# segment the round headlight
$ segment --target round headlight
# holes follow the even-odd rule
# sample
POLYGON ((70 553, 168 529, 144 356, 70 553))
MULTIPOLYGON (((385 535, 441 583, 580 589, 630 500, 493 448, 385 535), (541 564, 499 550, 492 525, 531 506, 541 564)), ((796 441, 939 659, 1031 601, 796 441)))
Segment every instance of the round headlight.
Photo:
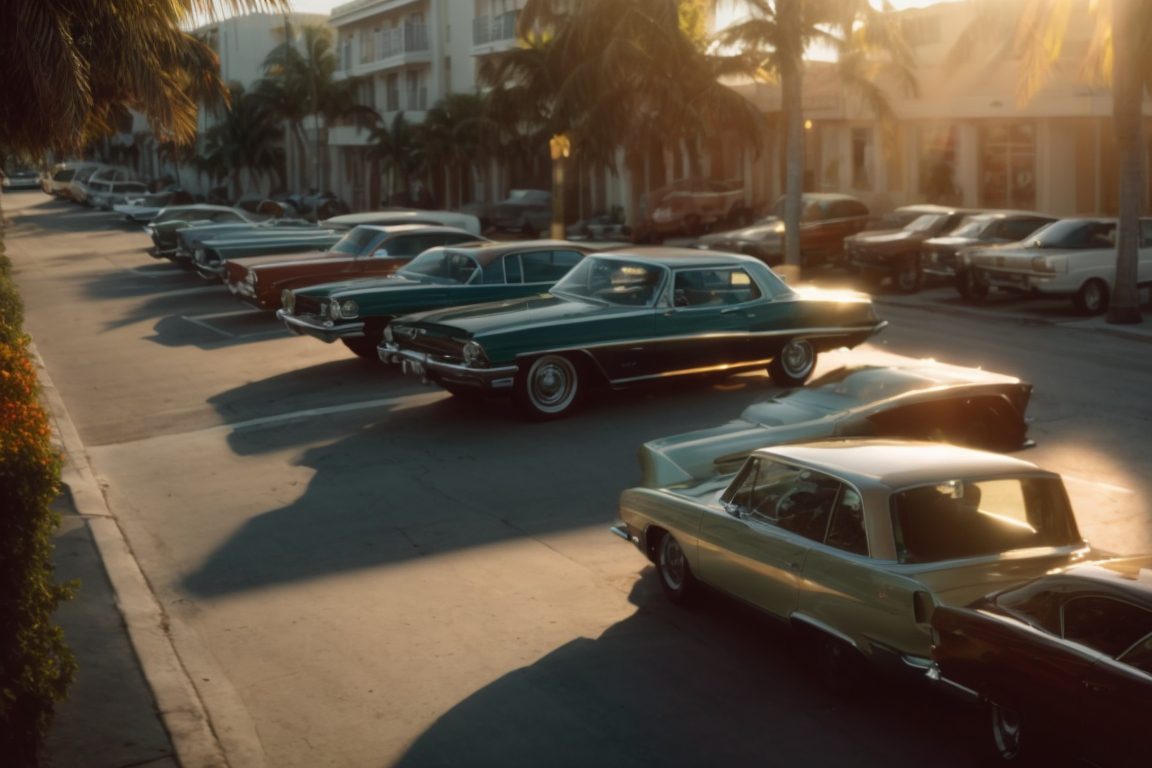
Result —
POLYGON ((358 316, 358 304, 353 300, 350 299, 338 302, 339 310, 339 315, 345 319, 352 319, 358 316))
POLYGON ((483 363, 485 359, 485 354, 483 348, 479 343, 470 340, 464 344, 462 352, 464 363, 467 365, 479 365, 483 363))
POLYGON ((281 293, 281 305, 286 313, 291 314, 294 312, 295 298, 294 293, 289 289, 284 289, 281 293))

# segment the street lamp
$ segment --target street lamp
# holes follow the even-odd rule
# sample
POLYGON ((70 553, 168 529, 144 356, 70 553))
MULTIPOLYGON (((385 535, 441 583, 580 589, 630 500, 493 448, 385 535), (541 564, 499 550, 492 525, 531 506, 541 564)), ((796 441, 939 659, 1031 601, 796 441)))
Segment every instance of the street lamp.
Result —
POLYGON ((553 173, 551 238, 556 239, 565 239, 565 234, 563 202, 564 198, 565 166, 564 160, 570 155, 570 140, 566 134, 560 133, 552 136, 549 141, 553 173))

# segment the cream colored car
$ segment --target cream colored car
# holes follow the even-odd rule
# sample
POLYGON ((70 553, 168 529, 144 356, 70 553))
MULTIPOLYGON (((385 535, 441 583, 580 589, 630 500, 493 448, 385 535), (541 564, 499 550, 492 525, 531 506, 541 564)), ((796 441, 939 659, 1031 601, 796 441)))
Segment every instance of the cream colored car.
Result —
POLYGON ((822 673, 834 678, 859 659, 923 672, 930 666, 928 614, 937 603, 963 605, 983 595, 1090 557, 1093 553, 1079 532, 1060 476, 1016 458, 938 443, 872 439, 827 441, 764 448, 751 454, 737 475, 659 488, 641 487, 625 490, 620 499, 620 522, 612 531, 635 544, 654 564, 664 593, 676 603, 688 599, 701 583, 750 604, 794 626, 822 659, 822 673))

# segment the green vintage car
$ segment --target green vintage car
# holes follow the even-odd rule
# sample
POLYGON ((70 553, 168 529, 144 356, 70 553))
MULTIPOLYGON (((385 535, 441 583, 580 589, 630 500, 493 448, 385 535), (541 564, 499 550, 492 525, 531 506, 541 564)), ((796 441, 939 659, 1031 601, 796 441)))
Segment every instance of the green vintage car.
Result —
POLYGON ((475 243, 441 247, 426 251, 395 273, 379 279, 352 280, 283 291, 278 316, 290 331, 332 343, 338 339, 357 355, 376 361, 383 331, 393 318, 420 311, 517 298, 545 293, 586 255, 590 245, 554 240, 499 243, 475 243))
POLYGON ((639 247, 588 256, 553 288, 549 295, 413 315, 393 322, 386 331, 381 360, 402 363, 405 369, 456 394, 508 391, 528 418, 555 418, 569 413, 592 385, 618 387, 641 381, 696 374, 767 369, 775 382, 786 387, 800 385, 811 375, 819 351, 859 344, 883 328, 868 297, 859 293, 792 289, 764 264, 750 257, 685 248, 639 247))
POLYGON ((801 443, 756 450, 737 474, 655 488, 643 487, 624 490, 619 503, 620 522, 612 531, 635 545, 653 563, 663 591, 674 603, 688 600, 701 583, 735 597, 791 625, 820 660, 818 668, 831 684, 841 684, 859 659, 920 675, 930 669, 930 617, 937 605, 963 605, 987 593, 1026 581, 1050 570, 1099 556, 1082 540, 1060 476, 1013 457, 933 442, 866 439, 801 443))

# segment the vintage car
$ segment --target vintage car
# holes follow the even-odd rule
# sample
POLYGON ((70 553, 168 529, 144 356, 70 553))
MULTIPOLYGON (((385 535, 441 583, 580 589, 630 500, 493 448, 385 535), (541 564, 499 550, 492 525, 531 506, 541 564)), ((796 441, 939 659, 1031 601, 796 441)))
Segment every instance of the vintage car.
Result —
POLYGON ((136 197, 132 197, 121 203, 114 203, 111 210, 121 215, 130 223, 146 223, 151 221, 167 208, 172 207, 192 205, 195 201, 193 195, 185 190, 177 188, 170 188, 136 197))
POLYGON ((639 223, 632 234, 637 242, 654 242, 670 235, 697 236, 718 226, 744 226, 752 220, 752 213, 745 201, 745 190, 743 182, 737 179, 725 180, 692 177, 680 180, 661 188, 652 190, 641 197, 639 208, 639 223))
POLYGON ((229 290, 243 300, 260 309, 279 310, 283 291, 323 283, 370 277, 382 277, 394 272, 431 247, 484 240, 482 236, 452 227, 410 224, 392 226, 358 226, 346 233, 326 251, 286 254, 281 256, 232 259, 225 251, 226 284, 229 290))
POLYGON ((6 174, 0 173, 3 178, 3 185, 4 189, 12 191, 23 190, 32 190, 41 188, 41 177, 36 170, 28 168, 21 168, 23 169, 14 170, 6 174))
POLYGON ((1033 387, 1016 377, 928 360, 910 360, 896 356, 888 365, 849 365, 836 368, 803 387, 783 391, 767 401, 751 404, 737 419, 718 426, 648 441, 639 450, 643 486, 656 487, 736 472, 750 452, 758 448, 788 442, 837 437, 885 436, 951 442, 984 449, 1009 450, 1026 445, 1028 425, 1024 417, 1033 387))
POLYGON ((684 248, 636 247, 587 256, 552 289, 549 295, 411 315, 393 322, 386 330, 381 360, 402 362, 405 369, 456 394, 510 392, 516 404, 529 419, 549 419, 569 414, 592 386, 620 387, 636 382, 712 372, 734 372, 767 368, 774 381, 783 386, 799 386, 811 375, 819 351, 859 344, 883 328, 868 297, 858 293, 792 289, 761 262, 750 257, 684 248))
POLYGON ((1050 573, 1025 584, 983 597, 966 606, 940 606, 930 615, 933 633, 931 678, 987 705, 991 713, 993 746, 1002 759, 1021 761, 1031 755, 1035 764, 1066 765, 1074 758, 1086 765, 1128 767, 1152 765, 1152 742, 1147 732, 1152 703, 1152 555, 1101 560, 1050 573))
POLYGON ((921 270, 924 276, 946 280, 953 283, 962 297, 967 298, 971 295, 973 277, 970 265, 970 253, 973 247, 1013 243, 1024 240, 1042 227, 1056 220, 1054 217, 1032 212, 1004 211, 990 211, 966 217, 952 233, 924 240, 921 252, 921 270))
POLYGON ((552 194, 546 190, 524 189, 512 189, 506 198, 495 205, 490 214, 490 226, 498 231, 523 233, 535 237, 549 229, 552 222, 552 194))
POLYGON ((340 215, 326 219, 317 225, 302 219, 271 219, 258 225, 231 228, 199 228, 181 231, 178 236, 176 258, 188 258, 205 279, 222 279, 225 273, 224 254, 229 258, 247 258, 323 250, 335 244, 348 230, 360 225, 379 225, 416 224, 449 226, 480 234, 480 223, 474 216, 448 211, 432 211, 409 209, 392 209, 381 211, 340 215), (208 242, 226 235, 229 243, 208 242))
POLYGON ((923 241, 952 232, 965 217, 977 211, 940 206, 919 206, 924 212, 900 229, 880 230, 867 230, 844 239, 844 248, 847 264, 856 271, 869 286, 877 288, 890 278, 897 291, 908 293, 919 291, 922 282, 921 253, 923 241))
POLYGON ((176 252, 176 234, 179 230, 192 226, 204 226, 219 223, 251 222, 253 219, 245 212, 231 207, 207 204, 192 204, 166 207, 155 214, 143 228, 151 236, 154 246, 147 251, 155 258, 172 258, 176 252))
MULTIPOLYGON (((1107 310, 1115 283, 1117 253, 1115 240, 1117 223, 1114 219, 1066 218, 1048 225, 1017 245, 993 250, 977 249, 970 254, 975 279, 970 297, 979 301, 986 297, 990 287, 1008 291, 1070 297, 1075 307, 1084 314, 1095 315, 1107 310)), ((1140 219, 1140 244, 1136 280, 1141 286, 1152 284, 1152 219, 1140 219)))
POLYGON ((115 204, 123 204, 129 198, 140 198, 147 194, 148 188, 145 182, 138 180, 105 180, 90 180, 88 203, 91 207, 99 210, 112 211, 115 204))
MULTIPOLYGON (((802 266, 808 267, 841 262, 843 255, 844 239, 863 230, 868 223, 870 215, 868 207, 859 199, 846 195, 831 193, 805 193, 801 199, 800 247, 802 266)), ((784 225, 785 199, 781 198, 774 207, 772 214, 745 228, 707 235, 698 240, 699 247, 751 255, 774 267, 782 264, 785 258, 784 225)))
POLYGON ((995 589, 1021 583, 1046 571, 1094 556, 1081 537, 1060 476, 1013 457, 940 443, 886 439, 855 439, 793 444, 760 449, 748 457, 737 475, 657 488, 641 487, 624 490, 619 503, 619 522, 612 531, 635 545, 653 563, 663 592, 675 603, 690 599, 700 583, 746 602, 797 629, 819 657, 821 673, 837 685, 865 660, 879 667, 926 673, 930 666, 930 618, 934 605, 964 604, 995 589))
POLYGON ((477 243, 440 247, 425 251, 396 272, 382 278, 329 283, 284 292, 277 315, 294 334, 309 335, 329 343, 339 339, 357 355, 376 361, 384 329, 393 318, 420 311, 520 298, 545 293, 591 250, 587 245, 562 241, 543 240, 506 243, 477 243))

